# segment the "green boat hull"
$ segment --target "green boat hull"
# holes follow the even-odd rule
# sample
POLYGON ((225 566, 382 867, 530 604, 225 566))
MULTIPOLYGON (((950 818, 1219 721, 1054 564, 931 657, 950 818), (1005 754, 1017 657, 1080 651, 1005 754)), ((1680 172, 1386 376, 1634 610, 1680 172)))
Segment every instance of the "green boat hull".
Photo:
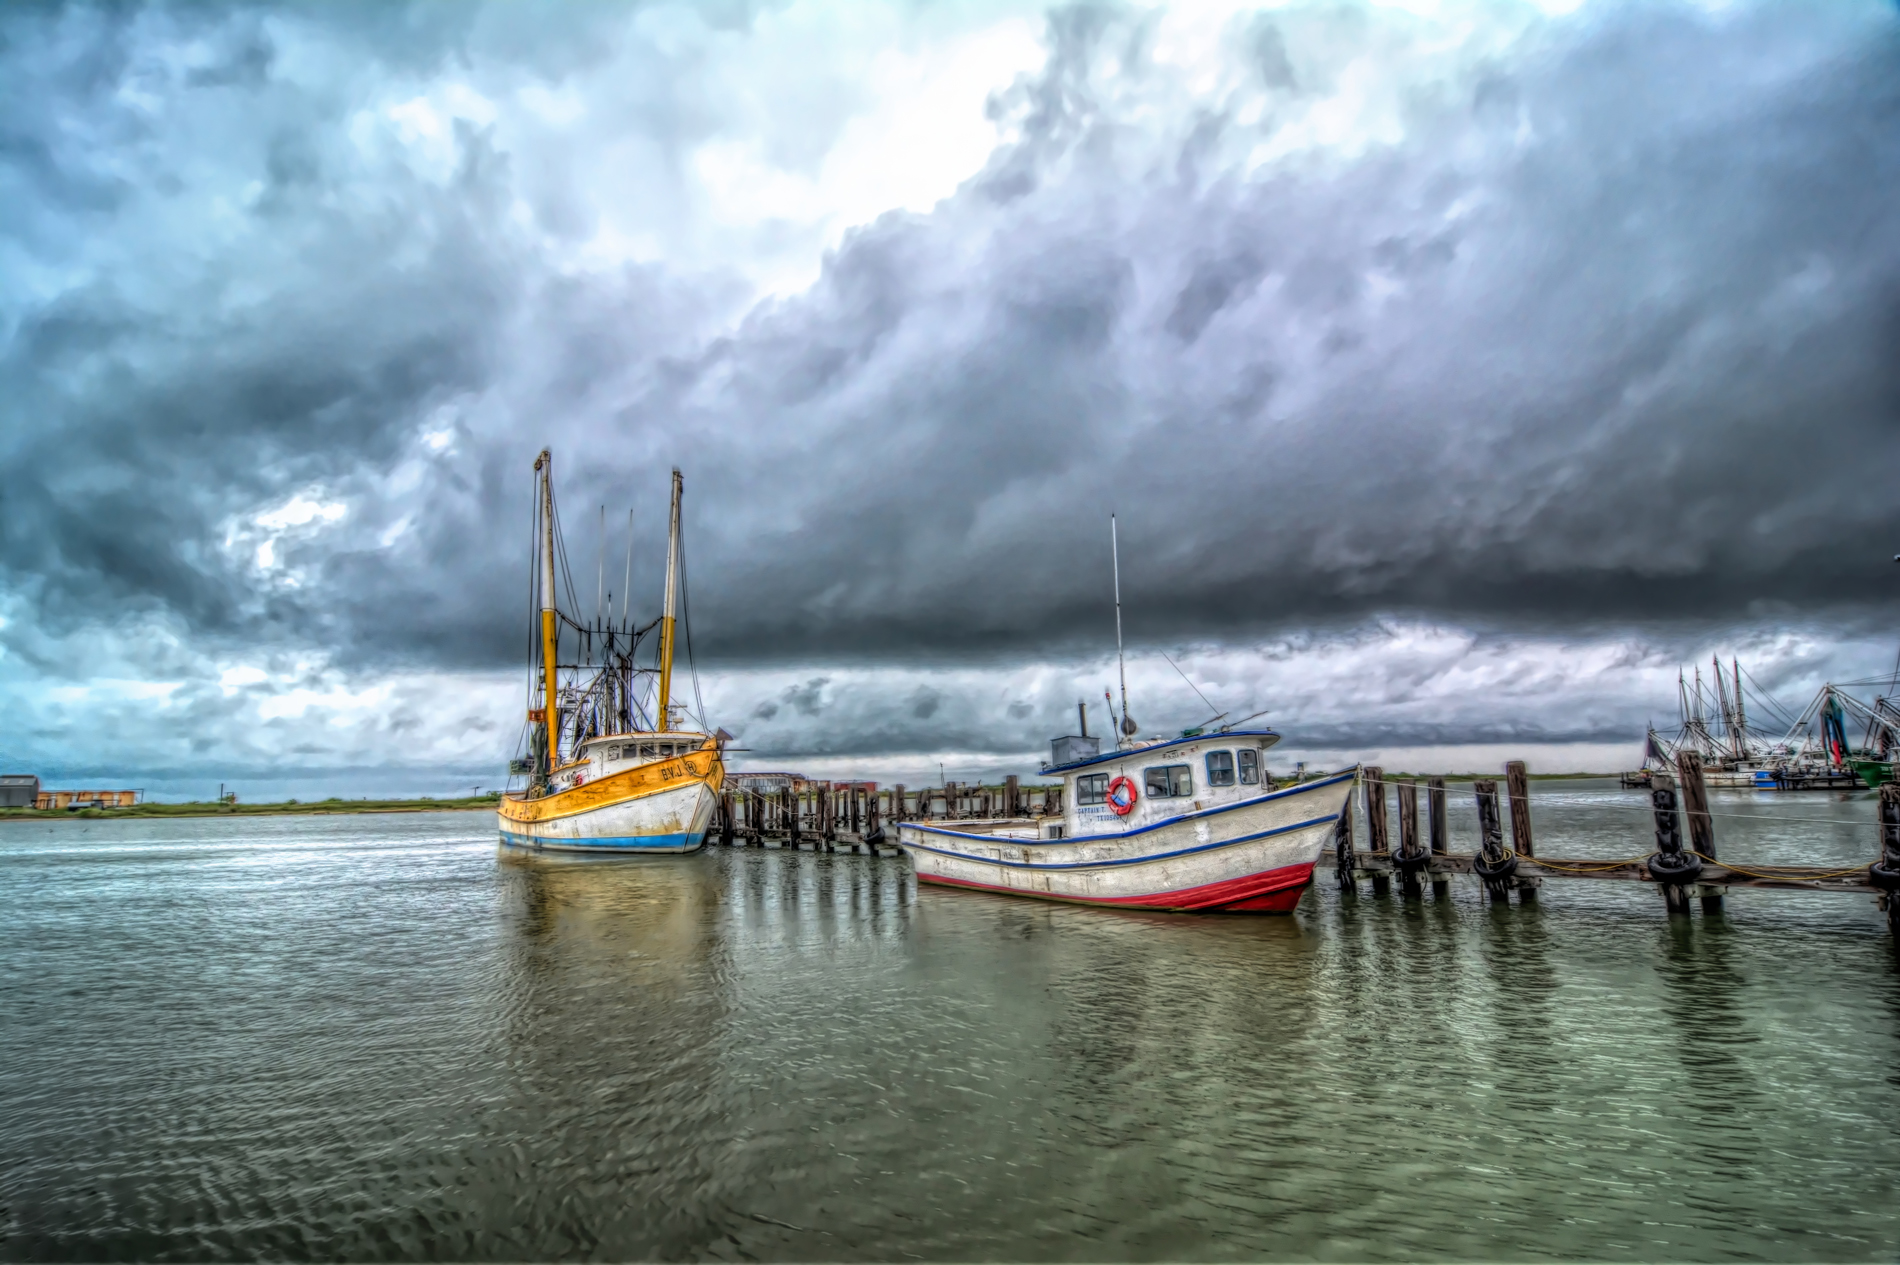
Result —
POLYGON ((1863 785, 1870 789, 1877 789, 1880 785, 1893 780, 1893 762, 1860 758, 1851 758, 1848 763, 1863 785))

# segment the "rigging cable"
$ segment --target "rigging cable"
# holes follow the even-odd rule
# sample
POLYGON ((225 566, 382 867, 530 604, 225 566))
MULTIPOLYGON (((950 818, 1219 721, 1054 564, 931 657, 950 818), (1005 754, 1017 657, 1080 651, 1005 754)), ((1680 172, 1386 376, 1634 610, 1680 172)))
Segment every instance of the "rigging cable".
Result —
POLYGON ((702 732, 710 734, 712 730, 706 719, 700 691, 700 684, 692 648, 690 611, 685 544, 685 533, 681 530, 679 544, 680 594, 683 623, 685 627, 690 675, 692 679, 698 723, 702 732))

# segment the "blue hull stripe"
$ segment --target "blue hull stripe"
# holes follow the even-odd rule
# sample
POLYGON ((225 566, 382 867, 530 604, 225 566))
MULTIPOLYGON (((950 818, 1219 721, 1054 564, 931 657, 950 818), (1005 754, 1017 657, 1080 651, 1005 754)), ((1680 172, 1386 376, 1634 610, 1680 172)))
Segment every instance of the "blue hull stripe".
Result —
POLYGON ((535 849, 585 850, 681 853, 695 850, 703 846, 705 833, 689 834, 684 833, 643 836, 568 838, 543 838, 502 830, 500 834, 503 842, 513 846, 535 849))
MULTIPOLYGON (((921 844, 907 843, 902 846, 953 858, 1008 868, 1032 870, 1057 870, 1100 869, 1140 864, 1234 846, 1274 836, 1335 822, 1339 819, 1339 813, 1252 834, 1166 852, 1121 859, 1079 862, 1051 863, 1003 861, 921 844)), ((956 837, 975 840, 997 841, 1005 837, 963 834, 956 837)), ((956 832, 933 830, 937 834, 956 835, 956 832)), ((1074 842, 1050 840, 1043 843, 1061 843, 1074 842)), ((1027 843, 1037 841, 1015 841, 1027 843)))
MULTIPOLYGON (((1021 840, 1017 842, 1034 846, 1117 841, 1131 838, 1182 822, 1207 819, 1240 809, 1316 791, 1357 776, 1357 768, 1320 780, 1301 784, 1230 804, 1180 815, 1124 832, 1079 836, 1056 840, 1021 840)), ((904 828, 939 834, 955 838, 990 839, 994 837, 930 826, 904 823, 904 828)))

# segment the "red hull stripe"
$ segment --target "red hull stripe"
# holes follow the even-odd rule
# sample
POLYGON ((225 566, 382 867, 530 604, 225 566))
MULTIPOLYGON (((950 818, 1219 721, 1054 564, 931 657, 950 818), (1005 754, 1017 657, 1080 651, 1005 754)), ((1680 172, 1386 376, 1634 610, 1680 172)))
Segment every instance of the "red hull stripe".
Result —
POLYGON ((1311 880, 1314 863, 1305 863, 1176 891, 1124 897, 1079 898, 918 873, 919 881, 1078 904, 1174 911, 1210 911, 1291 912, 1311 880))

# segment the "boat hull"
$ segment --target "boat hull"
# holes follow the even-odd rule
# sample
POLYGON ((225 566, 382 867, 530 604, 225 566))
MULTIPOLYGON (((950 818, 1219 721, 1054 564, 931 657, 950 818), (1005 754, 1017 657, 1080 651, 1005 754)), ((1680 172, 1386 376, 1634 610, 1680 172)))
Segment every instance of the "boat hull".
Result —
POLYGON ((507 797, 498 810, 500 837, 505 845, 539 850, 596 853, 676 854, 694 851, 703 846, 716 806, 724 771, 710 752, 635 770, 539 798, 507 797))
POLYGON ((921 882, 1081 904, 1163 911, 1290 913, 1310 883, 1317 860, 1331 838, 1356 776, 1348 773, 1199 812, 1190 813, 1122 834, 1049 841, 951 829, 925 822, 901 825, 898 842, 910 856, 921 882))

